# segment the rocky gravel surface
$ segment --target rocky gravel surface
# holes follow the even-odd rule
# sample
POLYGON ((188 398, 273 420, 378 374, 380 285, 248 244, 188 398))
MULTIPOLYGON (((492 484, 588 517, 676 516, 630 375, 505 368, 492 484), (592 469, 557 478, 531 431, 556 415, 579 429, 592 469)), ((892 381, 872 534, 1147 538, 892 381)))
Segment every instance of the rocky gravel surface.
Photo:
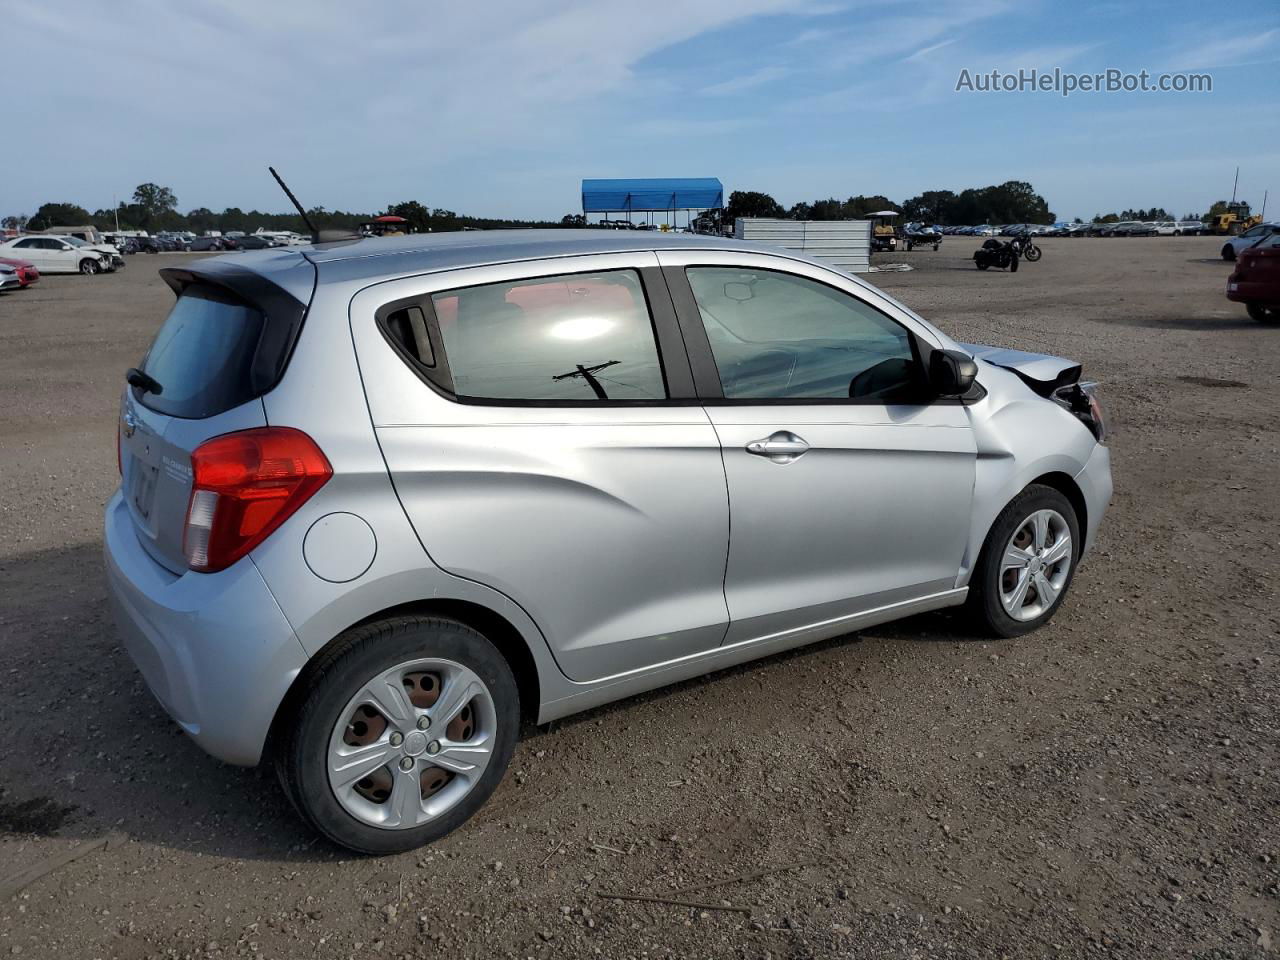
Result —
POLYGON ((1071 356, 1105 386, 1117 487, 1111 511, 1062 611, 1044 631, 1016 641, 985 641, 953 615, 925 615, 717 674, 525 732, 504 784, 469 826, 420 852, 381 859, 353 857, 316 838, 294 815, 268 772, 225 767, 188 742, 152 700, 119 645, 106 608, 100 565, 100 510, 116 483, 113 436, 122 371, 137 362, 172 298, 154 271, 185 256, 135 257, 115 276, 46 278, 35 289, 0 296, 0 730, 0 882, 89 840, 113 840, 0 901, 0 956, 55 958, 603 957, 608 958, 1266 958, 1280 950, 1280 702, 1277 585, 1280 581, 1280 330, 1260 327, 1222 296, 1227 272, 1212 238, 1046 240, 1044 259, 1013 274, 975 271, 970 240, 949 237, 940 249, 886 257, 917 268, 870 278, 960 339, 1071 356), (610 892, 696 902, 696 907, 601 897, 610 892))

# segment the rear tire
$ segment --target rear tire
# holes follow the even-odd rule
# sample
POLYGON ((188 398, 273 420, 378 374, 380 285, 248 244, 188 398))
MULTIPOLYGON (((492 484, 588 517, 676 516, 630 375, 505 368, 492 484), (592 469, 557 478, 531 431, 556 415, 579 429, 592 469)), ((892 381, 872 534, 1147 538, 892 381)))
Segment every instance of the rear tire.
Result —
POLYGON ((1256 302, 1251 302, 1246 305, 1249 316, 1256 321, 1265 325, 1280 325, 1280 305, 1269 305, 1256 302))
POLYGON ((83 275, 96 275, 99 271, 99 265, 97 261, 87 258, 79 262, 79 272, 83 275))
POLYGON ((514 750, 519 726, 519 694, 508 662, 489 640, 461 622, 438 617, 404 616, 354 627, 308 668, 305 696, 286 720, 274 759, 279 780, 295 807, 312 826, 335 843, 361 853, 386 854, 408 851, 438 839, 463 824, 482 806, 500 782, 514 750), (342 789, 330 775, 336 744, 340 751, 369 751, 372 762, 387 761, 342 789), (386 717, 362 698, 367 688, 386 690, 387 676, 403 683, 385 703, 404 710, 403 718, 386 717), (449 757, 485 763, 474 777, 439 763, 449 757), (453 744, 472 743, 477 735, 489 749, 486 757, 466 748, 454 753, 453 744), (424 694, 429 686, 436 695, 427 705, 406 699, 424 694), (457 699, 454 721, 435 713, 457 699), (455 731, 455 720, 466 717, 465 733, 455 731), (454 671, 459 688, 469 692, 453 696, 454 671), (356 729, 362 741, 346 739, 356 729))
POLYGON ((1059 490, 1034 483, 1027 487, 1002 510, 990 529, 971 577, 966 605, 971 618, 980 630, 998 637, 1013 638, 1040 628, 1053 617, 1067 594, 1079 559, 1080 543, 1079 523, 1071 503, 1059 490), (1030 522, 1032 538, 1028 555, 1047 556, 1063 535, 1069 536, 1068 555, 1051 564, 1038 564, 1035 569, 1043 575, 1047 585, 1041 588, 1053 596, 1049 604, 1033 593, 1038 586, 1032 573, 1021 599, 1015 593, 1021 584, 1022 568, 1009 565, 1009 551, 1025 538, 1030 522), (1053 515, 1062 521, 1049 524, 1057 531, 1041 545, 1037 543, 1033 517, 1053 515), (1065 570, 1059 569, 1064 561, 1069 565, 1065 570))

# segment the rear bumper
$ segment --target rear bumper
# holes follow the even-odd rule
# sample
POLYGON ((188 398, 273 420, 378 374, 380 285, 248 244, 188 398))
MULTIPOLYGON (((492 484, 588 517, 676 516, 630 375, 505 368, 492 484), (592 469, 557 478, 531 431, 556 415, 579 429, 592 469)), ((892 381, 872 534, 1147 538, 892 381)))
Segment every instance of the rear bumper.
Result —
POLYGON ((1229 280, 1226 295, 1228 300, 1247 303, 1255 302, 1267 304, 1280 304, 1280 282, 1272 281, 1241 281, 1229 280))
POLYGON ((1085 556, 1093 546, 1099 527, 1111 500, 1113 489, 1110 461, 1110 450, 1104 443, 1098 443, 1085 466, 1075 478, 1076 482, 1084 497, 1087 511, 1085 536, 1081 557, 1085 556))
POLYGON ((217 574, 188 573, 178 577, 156 563, 138 542, 126 507, 118 490, 106 506, 104 553, 109 592, 124 645, 154 695, 176 722, 208 753, 231 764, 254 765, 259 761, 272 718, 287 691, 308 657, 250 557, 217 574))

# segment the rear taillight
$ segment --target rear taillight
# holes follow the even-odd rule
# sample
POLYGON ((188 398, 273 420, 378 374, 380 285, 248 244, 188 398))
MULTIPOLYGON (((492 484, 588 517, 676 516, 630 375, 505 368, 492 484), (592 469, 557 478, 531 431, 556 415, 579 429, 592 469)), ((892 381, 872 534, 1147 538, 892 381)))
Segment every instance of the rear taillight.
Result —
POLYGON ((323 453, 309 436, 293 428, 270 427, 237 432, 210 439, 195 449, 191 456, 193 481, 183 540, 185 557, 192 571, 212 572, 226 568, 260 544, 332 477, 332 468, 323 453))

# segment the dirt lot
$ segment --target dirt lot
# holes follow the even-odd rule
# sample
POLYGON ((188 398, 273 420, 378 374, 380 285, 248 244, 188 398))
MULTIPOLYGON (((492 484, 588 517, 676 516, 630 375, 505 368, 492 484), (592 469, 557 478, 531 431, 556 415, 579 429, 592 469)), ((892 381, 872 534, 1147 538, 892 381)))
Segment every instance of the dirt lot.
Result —
POLYGON ((32 290, 0 296, 0 638, 0 754, 0 879, 111 831, 121 839, 42 878, 0 905, 0 955, 47 958, 240 957, 1095 957, 1266 957, 1280 952, 1280 689, 1276 593, 1280 578, 1280 330, 1260 327, 1222 297, 1227 272, 1212 238, 1047 240, 1044 259, 1013 274, 972 269, 973 240, 949 238, 940 250, 896 255, 919 269, 872 278, 958 338, 1071 356, 1104 385, 1114 428, 1115 501, 1060 616, 1039 635, 999 644, 972 638, 954 616, 928 615, 736 669, 526 732, 504 785, 471 825, 425 851, 381 860, 351 857, 319 841, 296 820, 269 773, 221 766, 190 743, 154 704, 117 642, 105 606, 99 554, 101 508, 115 484, 113 433, 122 371, 139 358, 171 299, 154 268, 186 258, 134 256, 124 273, 96 278, 48 277, 32 290), (597 891, 622 891, 747 906, 750 914, 598 899, 597 891), (703 890, 689 889, 766 869, 777 872, 703 890))

